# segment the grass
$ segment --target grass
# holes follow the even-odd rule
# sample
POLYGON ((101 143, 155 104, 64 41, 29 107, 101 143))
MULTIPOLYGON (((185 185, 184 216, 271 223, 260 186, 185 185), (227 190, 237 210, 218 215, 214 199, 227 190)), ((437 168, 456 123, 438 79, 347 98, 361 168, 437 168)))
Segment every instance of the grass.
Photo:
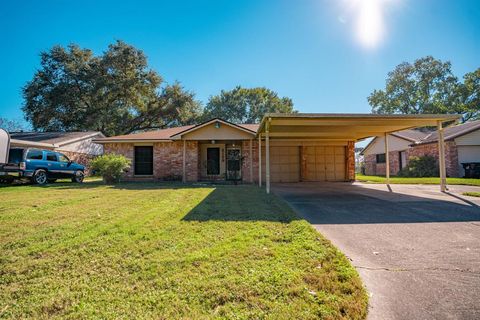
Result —
MULTIPOLYGON (((410 177, 395 177, 390 177, 390 183, 393 184, 440 184, 440 178, 436 177, 408 178, 410 177)), ((480 179, 454 178, 447 178, 447 184, 454 185, 461 185, 480 186, 480 179)), ((356 174, 356 180, 359 181, 369 183, 385 183, 385 176, 369 176, 358 174, 356 174)))
POLYGON ((97 181, 82 184, 58 183, 44 187, 28 185, 0 188, 0 318, 60 318, 81 319, 85 318, 124 319, 136 318, 177 319, 361 319, 367 315, 367 296, 357 273, 345 257, 305 221, 298 218, 283 201, 252 186, 185 186, 178 184, 135 183, 106 186, 97 181))
POLYGON ((466 192, 462 193, 463 195, 475 197, 480 197, 480 192, 466 192))

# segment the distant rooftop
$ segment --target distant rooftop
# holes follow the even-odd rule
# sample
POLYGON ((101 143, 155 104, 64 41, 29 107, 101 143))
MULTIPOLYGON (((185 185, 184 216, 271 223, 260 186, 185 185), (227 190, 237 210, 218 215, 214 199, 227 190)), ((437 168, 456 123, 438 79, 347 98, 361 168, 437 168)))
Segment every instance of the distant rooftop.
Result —
POLYGON ((97 131, 90 131, 80 132, 75 132, 10 132, 11 139, 31 142, 48 144, 57 145, 63 144, 67 142, 79 140, 86 138, 95 136, 100 134, 103 138, 103 134, 97 131))

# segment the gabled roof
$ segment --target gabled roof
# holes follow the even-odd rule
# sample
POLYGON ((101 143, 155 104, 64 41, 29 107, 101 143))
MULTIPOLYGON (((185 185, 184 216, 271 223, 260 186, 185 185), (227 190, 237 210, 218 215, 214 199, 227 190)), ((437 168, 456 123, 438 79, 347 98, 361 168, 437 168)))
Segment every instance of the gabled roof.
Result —
MULTIPOLYGON (((419 142, 420 141, 429 135, 429 133, 418 130, 411 129, 407 129, 405 130, 399 131, 388 134, 390 135, 402 139, 408 142, 415 143, 419 142)), ((363 149, 360 153, 362 155, 377 141, 378 137, 374 137, 363 149)))
MULTIPOLYGON (((448 127, 444 129, 444 140, 450 140, 464 135, 480 129, 480 119, 475 121, 467 122, 466 123, 448 127)), ((438 132, 434 131, 426 137, 420 141, 415 144, 426 144, 433 143, 438 141, 438 132)))
POLYGON ((217 121, 255 135, 256 131, 258 128, 259 124, 236 124, 220 119, 216 118, 197 125, 190 125, 170 128, 125 135, 114 136, 106 138, 96 139, 95 142, 100 143, 127 142, 131 141, 134 142, 139 142, 143 141, 147 142, 152 141, 170 141, 178 138, 182 135, 193 131, 217 121))
POLYGON ((87 131, 85 132, 11 132, 10 135, 12 142, 26 144, 30 144, 38 146, 58 147, 78 141, 98 136, 105 137, 102 133, 98 131, 87 131))
POLYGON ((254 135, 256 134, 256 130, 253 130, 255 127, 257 130, 259 125, 255 124, 236 124, 219 118, 215 118, 210 120, 209 120, 200 124, 193 126, 192 127, 177 133, 176 134, 171 136, 172 139, 178 139, 182 136, 189 133, 216 122, 222 123, 224 124, 254 135))

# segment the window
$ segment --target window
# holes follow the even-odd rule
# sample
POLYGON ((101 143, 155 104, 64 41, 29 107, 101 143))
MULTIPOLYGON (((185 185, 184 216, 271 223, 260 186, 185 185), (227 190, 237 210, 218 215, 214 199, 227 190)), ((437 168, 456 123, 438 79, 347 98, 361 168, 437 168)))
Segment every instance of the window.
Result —
POLYGON ((134 175, 153 175, 153 146, 135 146, 134 171, 134 175))
POLYGON ((376 163, 385 163, 386 161, 385 155, 384 153, 382 154, 376 154, 376 163))
POLYGON ((24 149, 16 148, 12 148, 11 150, 10 148, 8 163, 11 164, 17 164, 23 161, 23 157, 24 149))
POLYGON ((58 154, 59 156, 59 161, 62 162, 69 162, 68 156, 67 158, 66 156, 62 154, 58 154))
POLYGON ((39 150, 31 149, 33 150, 29 150, 27 154, 27 159, 38 160, 42 160, 43 158, 43 151, 39 150))
POLYGON ((48 161, 57 161, 57 157, 55 153, 53 153, 49 152, 48 154, 47 152, 46 159, 48 161))

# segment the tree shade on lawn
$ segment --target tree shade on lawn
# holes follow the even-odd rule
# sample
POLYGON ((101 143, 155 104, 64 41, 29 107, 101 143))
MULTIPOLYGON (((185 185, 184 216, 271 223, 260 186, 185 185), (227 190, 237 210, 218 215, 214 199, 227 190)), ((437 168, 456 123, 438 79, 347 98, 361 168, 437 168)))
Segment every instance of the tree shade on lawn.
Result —
POLYGON ((107 186, 95 181, 80 185, 59 183, 45 187, 29 186, 13 186, 0 189, 0 311, 3 318, 120 318, 201 319, 224 318, 252 319, 267 318, 273 319, 364 318, 367 310, 367 297, 358 275, 347 259, 305 221, 299 218, 284 202, 272 195, 267 195, 254 186, 189 186, 173 184, 136 183, 107 186))

